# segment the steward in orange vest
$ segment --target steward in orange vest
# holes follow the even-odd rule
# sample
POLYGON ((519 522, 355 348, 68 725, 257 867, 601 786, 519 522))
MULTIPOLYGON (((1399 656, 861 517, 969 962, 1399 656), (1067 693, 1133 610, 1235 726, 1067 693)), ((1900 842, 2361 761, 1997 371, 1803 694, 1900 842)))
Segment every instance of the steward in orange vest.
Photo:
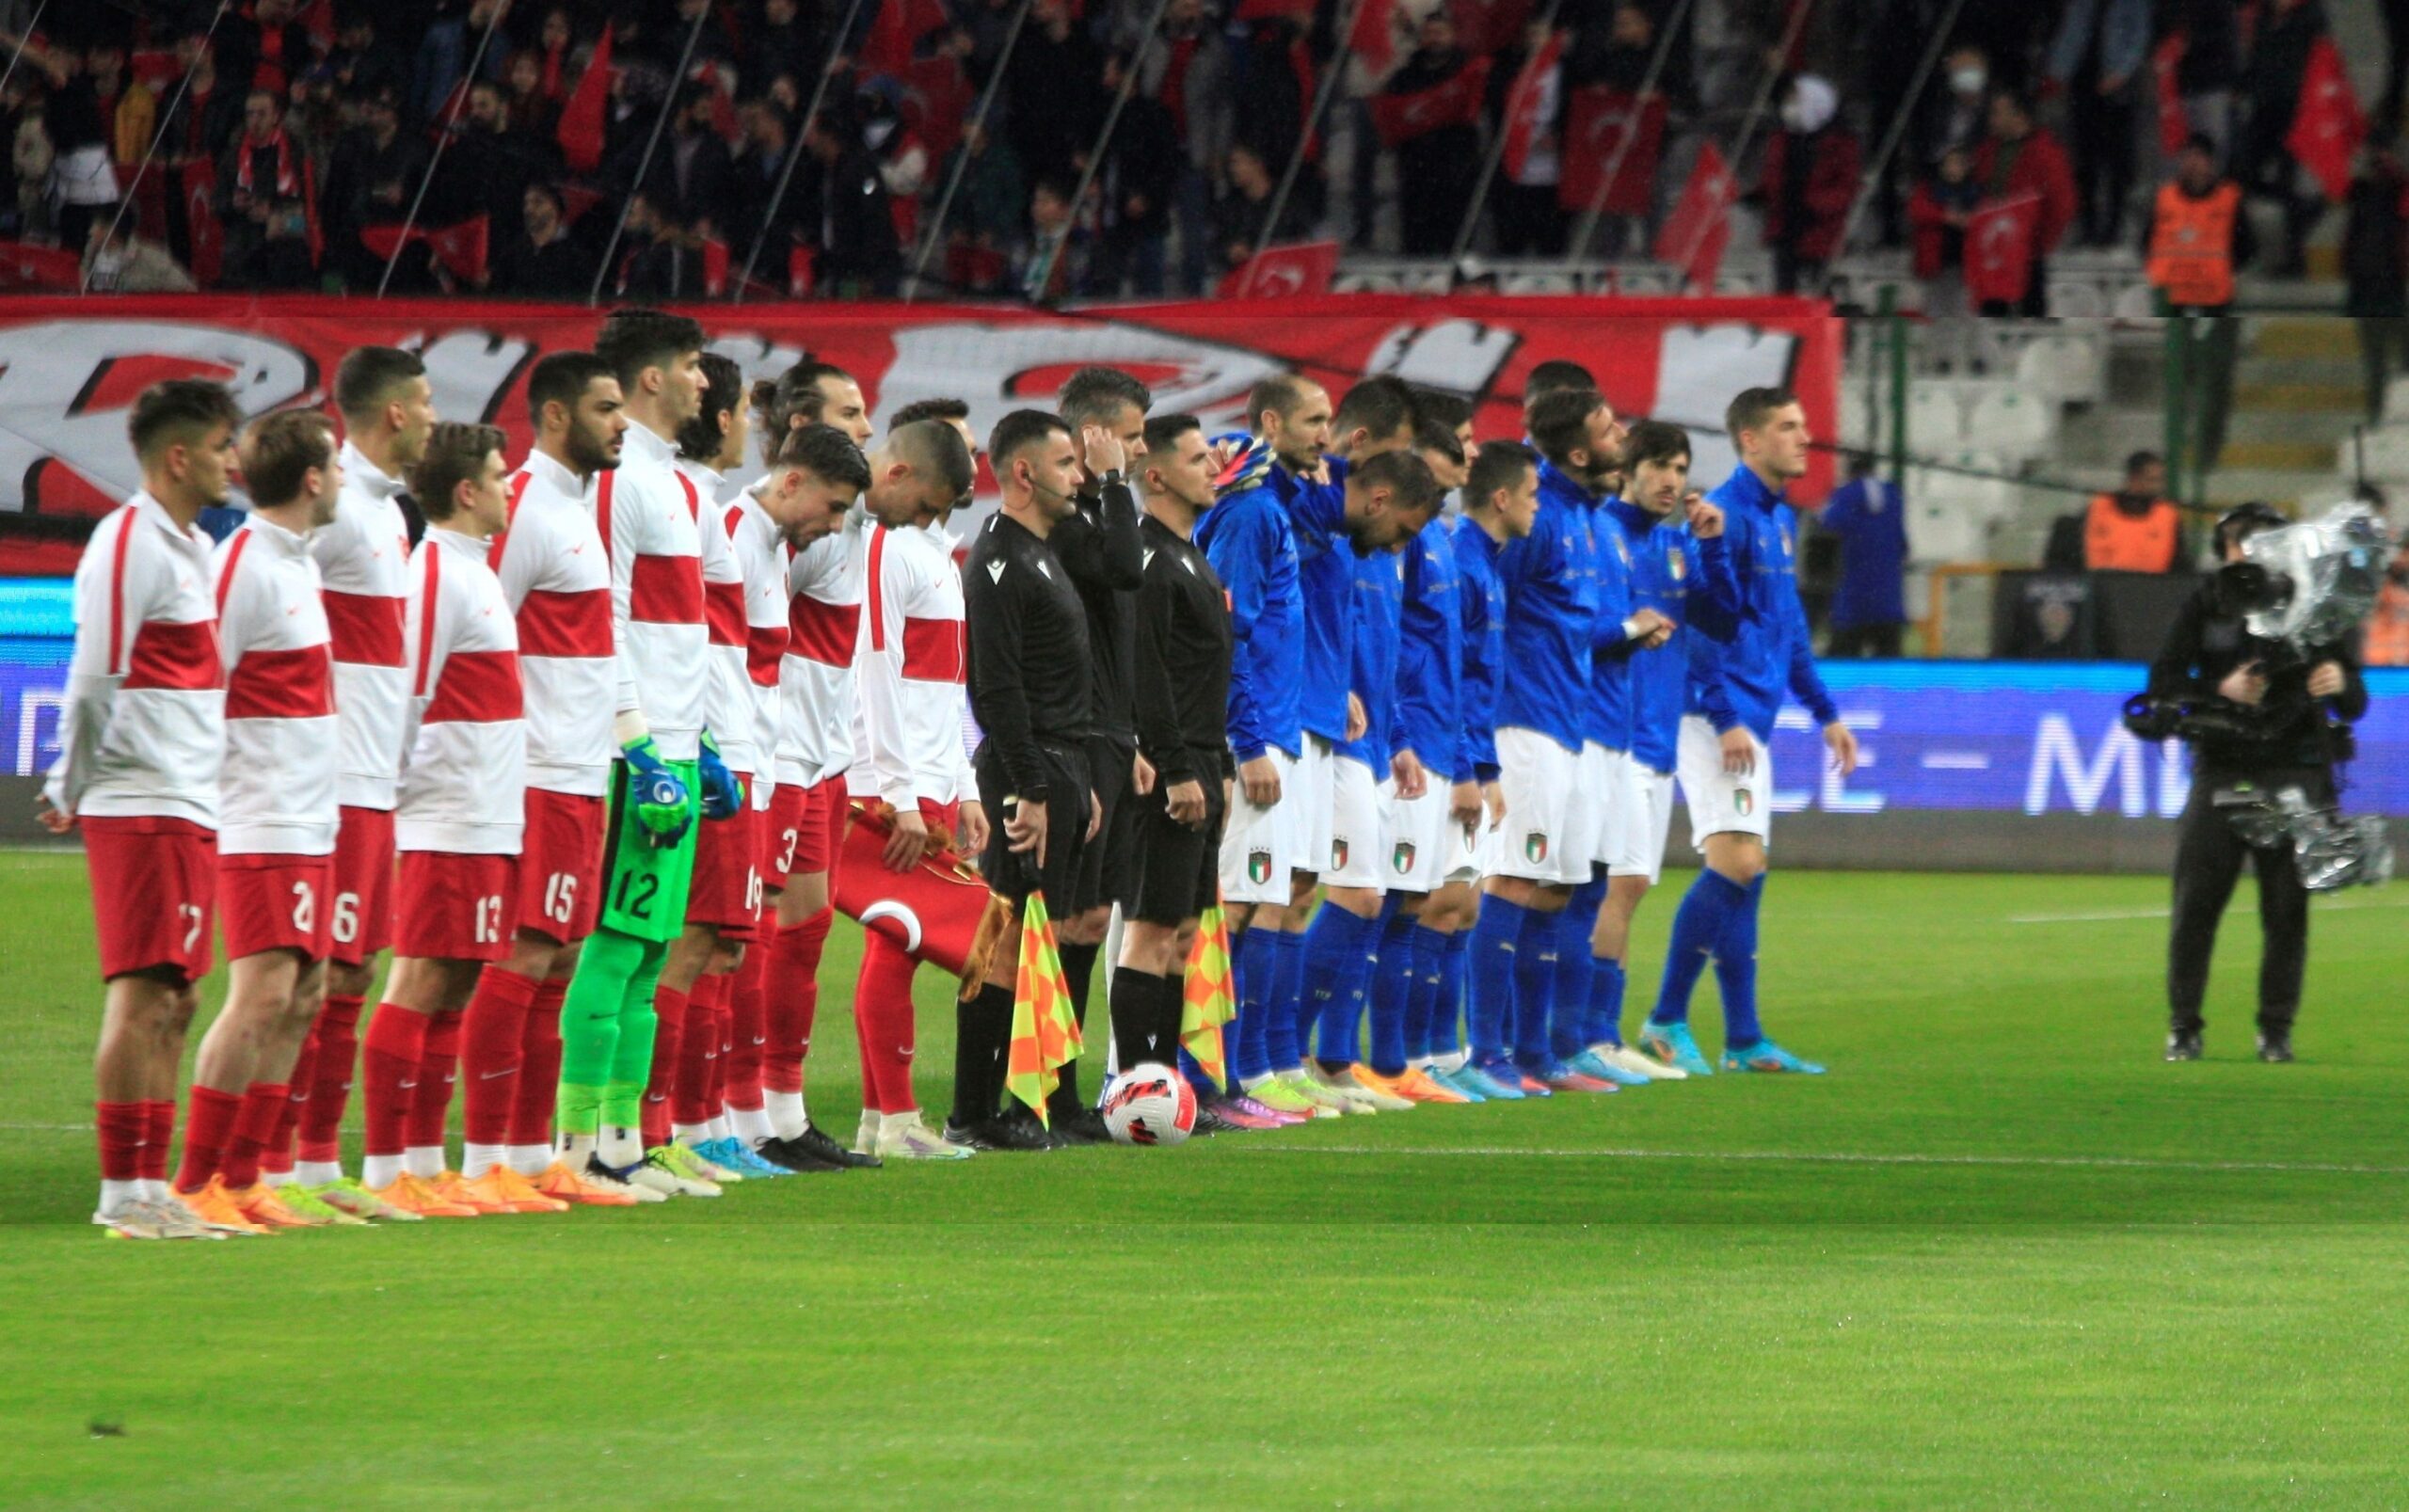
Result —
POLYGON ((2116 493, 2097 495, 2090 503, 2084 529, 2084 565, 2087 570, 2164 574, 2175 568, 2180 552, 2181 520, 2177 506, 2160 497, 2166 484, 2162 463, 2155 454, 2141 451, 2128 459, 2126 485, 2116 493))
POLYGON ((2206 137, 2194 136, 2179 155, 2177 178, 2158 190, 2146 245, 2146 278, 2175 310, 2223 313, 2234 299, 2236 264, 2248 260, 2255 250, 2240 185, 2218 175, 2212 145, 2206 137))

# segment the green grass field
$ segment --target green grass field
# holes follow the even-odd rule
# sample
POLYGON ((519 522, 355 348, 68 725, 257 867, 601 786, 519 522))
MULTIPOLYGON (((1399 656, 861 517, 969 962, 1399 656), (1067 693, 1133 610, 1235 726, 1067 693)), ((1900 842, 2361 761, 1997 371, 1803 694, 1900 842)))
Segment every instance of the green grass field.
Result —
MULTIPOLYGON (((1821 1080, 1728 1078, 1540 1105, 1430 1109, 1148 1151, 1092 1150, 794 1179, 663 1208, 321 1233, 213 1245, 106 1244, 85 1221, 94 1195, 88 1060, 97 1005, 82 866, 72 854, 0 852, 0 949, 9 1027, 0 1058, 0 1506, 634 1507, 1156 1504, 1927 1507, 2398 1505, 2409 1499, 2409 1146, 2402 891, 2320 902, 2299 1065, 2267 1068, 2248 1056, 2256 931, 2245 885, 2221 954, 2205 1063, 2159 1062, 2164 884, 2144 880, 1785 874, 1767 897, 1767 1018, 1785 1042, 1833 1065, 1821 1080)), ((823 1011, 811 1103, 832 1131, 850 1132, 857 1106, 842 993, 823 1011)), ((946 983, 923 973, 922 1092, 941 1111, 950 1051, 946 983)), ((1644 914, 1635 979, 1651 981, 1680 878, 1644 914)), ((850 976, 854 937, 838 935, 829 969, 850 976)), ((1710 977, 1700 1038, 1716 1041, 1710 977)))

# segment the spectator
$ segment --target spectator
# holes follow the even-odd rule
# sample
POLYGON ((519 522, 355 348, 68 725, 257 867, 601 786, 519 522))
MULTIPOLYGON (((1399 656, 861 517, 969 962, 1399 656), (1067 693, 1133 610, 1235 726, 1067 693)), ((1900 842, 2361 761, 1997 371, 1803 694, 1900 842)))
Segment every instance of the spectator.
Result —
POLYGON ((564 167, 557 141, 519 129, 510 119, 503 85, 481 78, 469 88, 466 116, 455 127, 456 135, 439 168, 445 184, 442 218, 447 224, 483 215, 487 216, 490 240, 511 240, 520 235, 525 191, 531 183, 555 180, 564 167))
MULTIPOLYGON (((418 119, 439 120, 459 84, 485 31, 502 23, 508 0, 439 0, 439 16, 422 36, 412 73, 411 111, 418 119)), ((506 46, 487 46, 485 52, 484 79, 499 83, 507 56, 506 46)))
POLYGON ((814 288, 825 297, 891 297, 896 292, 903 262, 878 163, 859 141, 856 129, 846 111, 826 111, 811 121, 804 145, 807 156, 799 176, 809 173, 803 202, 807 216, 803 241, 813 248, 814 288))
POLYGON ((1075 182, 1101 127, 1104 103, 1086 83, 1102 75, 1102 58, 1085 32, 1076 26, 1067 0, 1036 0, 1007 66, 1005 89, 1012 105, 1005 129, 1026 171, 1037 178, 1053 176, 1075 182))
POLYGON ((2162 498, 2167 479, 2162 457, 2144 450, 2128 457, 2124 485, 2116 493, 2095 496, 2089 507, 2083 530, 2085 570, 2163 574, 2173 571, 2180 559, 2181 519, 2176 505, 2162 498))
POLYGON ((138 237, 129 216, 112 237, 108 223, 95 220, 89 231, 83 267, 86 289, 94 292, 138 293, 190 293, 199 287, 189 273, 162 247, 138 237))
POLYGON ((1940 370, 1949 374, 1960 366, 1975 370, 1975 326, 1966 298, 1966 224, 1983 203, 1983 186, 1973 181, 1973 153, 1954 146, 1908 198, 1908 225, 1915 232, 1912 270, 1924 288, 1924 318, 1930 321, 1930 332, 1947 350, 1935 354, 1940 370))
POLYGON ((1032 192, 1029 209, 1030 239, 1018 279, 1022 296, 1035 303, 1052 305, 1089 294, 1093 240, 1071 201, 1072 187, 1058 180, 1040 179, 1032 192))
POLYGON ((947 240, 945 279, 953 292, 984 294, 1002 293, 1018 246, 1027 193, 1019 163, 1009 142, 993 138, 984 127, 975 122, 965 127, 964 137, 946 165, 946 183, 959 170, 960 178, 945 230, 947 240))
POLYGON ((1838 249, 1848 210, 1859 188, 1860 152, 1856 135, 1836 122, 1839 95, 1827 79, 1804 73, 1792 81, 1780 110, 1781 128, 1768 139, 1759 192, 1763 211, 1763 237, 1774 257, 1776 292, 1787 294, 1805 287, 1819 293, 1826 267, 1838 249))
POLYGON ((2069 0, 2050 48, 2047 73, 2050 84, 2065 93, 2077 182, 2081 187, 2080 234, 2088 246, 2115 246, 2133 184, 2138 85, 2146 75, 2151 26, 2150 0, 2069 0))
MULTIPOLYGON (((1167 247, 1181 166, 1181 148, 1171 112, 1156 100, 1133 89, 1117 125, 1099 182, 1106 212, 1098 277, 1104 294, 1118 296, 1126 281, 1138 297, 1158 297, 1165 292, 1167 247)), ((1116 51, 1108 56, 1100 85, 1107 99, 1116 96, 1124 85, 1129 56, 1116 51)))
POLYGON ((55 228, 49 202, 49 183, 56 154, 47 128, 47 102, 39 92, 29 92, 18 107, 11 137, 12 168, 17 183, 16 206, 19 235, 30 239, 47 238, 55 228))
POLYGON ((2342 250, 2342 269, 2346 282, 2345 313, 2354 319, 2365 377, 2365 408, 2369 422, 2381 421, 2392 374, 2409 370, 2409 258, 2404 258, 2404 237, 2409 237, 2409 222, 2404 221, 2404 196, 2409 196, 2409 179, 2391 142, 2365 148, 2348 193, 2348 215, 2342 250))
MULTIPOLYGON (((1492 198, 1497 251, 1504 257, 1560 257, 1564 253, 1568 224, 1560 200, 1565 68, 1560 61, 1536 80, 1535 130, 1519 167, 1509 154, 1501 163, 1492 198)), ((1550 39, 1550 29, 1535 20, 1526 29, 1523 47, 1499 56, 1490 85, 1500 116, 1497 130, 1512 129, 1501 117, 1517 77, 1550 39)))
MULTIPOLYGON (((1415 134, 1395 144, 1399 192, 1397 201, 1403 251, 1410 257, 1445 256, 1451 251, 1465 204, 1471 198, 1482 160, 1479 130, 1471 122, 1457 119, 1415 134)), ((1419 24, 1415 49, 1388 79, 1382 92, 1392 97, 1422 93, 1448 84, 1471 65, 1471 58, 1458 46, 1454 21, 1444 6, 1430 11, 1419 24)))
POLYGON ((2284 244, 2271 273, 2279 278, 2300 278, 2305 271, 2305 239, 2324 211, 2322 197, 2301 186, 2299 168, 2286 142, 2293 119, 2309 53, 2328 27, 2321 0, 2273 0, 2260 19, 2241 83, 2248 106, 2248 124, 2235 172, 2249 196, 2274 199, 2283 212, 2284 244))
POLYGON ((821 31, 823 24, 816 10, 807 16, 796 0, 762 0, 758 18, 750 21, 745 29, 747 54, 741 74, 741 88, 747 98, 766 95, 773 81, 782 76, 796 80, 816 79, 826 46, 821 31))
POLYGON ((363 2, 345 10, 338 24, 335 46, 325 60, 332 71, 339 90, 345 100, 366 100, 389 90, 397 103, 408 92, 410 69, 407 55, 378 34, 374 8, 363 2))
POLYGON ((305 288, 314 277, 314 191, 307 157, 282 126, 277 95, 255 88, 246 98, 243 133, 228 150, 219 167, 215 207, 224 231, 223 281, 231 287, 259 290, 305 288))
POLYGON ((706 87, 688 86, 675 109, 670 133, 655 161, 646 189, 663 221, 710 238, 718 236, 727 223, 731 208, 734 165, 726 141, 715 129, 716 94, 706 87))
POLYGON ((1974 151, 1974 177, 1986 199, 2001 199, 2030 192, 2038 197, 2026 293, 2012 309, 1985 309, 1985 314, 2012 313, 2035 317, 2046 315, 2047 259, 2054 251, 2075 217, 2078 197, 2065 151, 2048 130, 2035 124, 2030 101, 2010 89, 1995 91, 1989 106, 1988 134, 1974 151))
POLYGON ((703 273, 700 257, 688 233, 662 215, 650 192, 638 191, 630 197, 619 246, 615 290, 624 298, 648 303, 694 299, 703 293, 703 273))
POLYGON ((359 238, 362 229, 403 222, 428 166, 429 149, 421 135, 400 130, 398 95, 389 85, 373 93, 360 107, 360 123, 338 139, 329 166, 322 215, 330 263, 354 287, 374 288, 386 260, 365 247, 359 238))
POLYGON ((2362 661, 2366 666, 2409 667, 2409 541, 2399 546, 2387 565, 2386 576, 2374 609, 2365 629, 2362 661))
POLYGON ((771 232, 757 263, 774 279, 783 279, 795 217, 792 192, 797 186, 789 168, 792 148, 786 115, 765 101, 756 99, 740 107, 739 118, 745 139, 730 168, 729 197, 732 207, 728 244, 739 255, 751 258, 753 247, 771 232), (782 180, 787 181, 788 197, 778 198, 782 180))
POLYGON ((2190 131, 2210 136, 2221 160, 2232 151, 2234 141, 2232 123, 2233 95, 2240 76, 2240 31, 2237 0, 2167 0, 2162 35, 2181 35, 2184 43, 2177 70, 2177 86, 2190 131))
POLYGON ((1169 0, 1163 45, 1143 50, 1141 91, 1159 100, 1172 118, 1185 152, 1176 185, 1182 282, 1187 292, 1203 292, 1214 254, 1213 206, 1234 135, 1235 121, 1229 82, 1229 51, 1203 0, 1169 0))
POLYGON ((2175 310, 2212 315, 2226 314, 2235 294, 2236 269, 2255 254, 2255 239, 2239 185, 2219 173, 2213 140, 2197 134, 2188 140, 2178 157, 2176 176, 2159 189, 2143 241, 2148 279, 2175 310))
POLYGON ((876 160, 888 199, 900 247, 917 243, 920 195, 928 182, 930 156, 924 144, 885 91, 872 88, 856 101, 863 143, 876 160))
POLYGON ((513 127, 541 140, 554 140, 557 135, 561 102, 545 88, 545 59, 540 53, 521 50, 511 56, 505 73, 506 105, 513 127))
POLYGON ((128 182, 142 161, 156 132, 159 104, 156 94, 147 86, 126 75, 127 56, 121 47, 106 43, 91 47, 87 53, 87 68, 93 83, 112 159, 120 183, 128 182))
POLYGON ((488 282, 493 293, 518 297, 548 299, 583 299, 592 289, 596 260, 592 251, 567 223, 559 191, 548 183, 534 183, 524 191, 520 233, 497 245, 488 282))
POLYGON ((1993 88, 1988 57, 1981 47, 1967 42, 1952 46, 1943 61, 1940 76, 1942 88, 1926 114, 1922 129, 1922 157, 1933 162, 1953 146, 1974 150, 1988 131, 1989 103, 1993 88))
POLYGON ((62 47, 40 52, 29 40, 24 51, 46 71, 50 86, 45 126, 54 154, 51 174, 59 244, 70 248, 84 247, 92 220, 106 217, 120 196, 108 129, 104 118, 97 84, 87 66, 86 53, 62 47))
POLYGON ((264 89, 282 100, 314 59, 308 30, 295 17, 295 0, 256 0, 247 8, 230 8, 216 28, 231 83, 248 89, 264 89))
MULTIPOLYGON (((1262 163, 1284 166, 1296 152, 1304 135, 1304 120, 1316 71, 1299 26, 1289 19, 1274 16, 1254 21, 1245 36, 1242 57, 1234 73, 1235 140, 1249 147, 1262 163)), ((1319 165, 1311 165, 1317 177, 1319 165)))
POLYGON ((1909 552, 1902 494, 1896 485, 1878 477, 1871 454, 1854 450, 1846 455, 1850 479, 1835 491, 1817 517, 1821 527, 1838 537, 1843 549, 1840 581, 1830 607, 1827 656, 1896 658, 1901 655, 1905 624, 1904 573, 1909 552))

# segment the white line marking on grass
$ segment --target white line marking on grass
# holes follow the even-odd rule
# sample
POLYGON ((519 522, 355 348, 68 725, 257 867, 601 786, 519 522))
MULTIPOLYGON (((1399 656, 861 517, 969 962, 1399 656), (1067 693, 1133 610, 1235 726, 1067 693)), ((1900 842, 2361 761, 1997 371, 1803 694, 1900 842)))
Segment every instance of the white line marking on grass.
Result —
POLYGON ((2409 1167, 2295 1162, 2201 1161, 2121 1157, 1732 1151, 1729 1152, 1671 1151, 1631 1148, 1388 1147, 1240 1143, 1230 1147, 1251 1153, 1299 1154, 1635 1159, 1706 1162, 1839 1164, 1890 1166, 1988 1167, 2172 1170, 2231 1173, 2248 1172, 2409 1175, 2409 1167))
MULTIPOLYGON (((2166 907, 2156 908, 2009 916, 2005 922, 2014 925, 2035 925, 2169 918, 2172 911, 2166 907)), ((2318 912, 2350 912, 2409 907, 2409 895, 2382 897, 2364 901, 2338 899, 2321 903, 2318 912)))

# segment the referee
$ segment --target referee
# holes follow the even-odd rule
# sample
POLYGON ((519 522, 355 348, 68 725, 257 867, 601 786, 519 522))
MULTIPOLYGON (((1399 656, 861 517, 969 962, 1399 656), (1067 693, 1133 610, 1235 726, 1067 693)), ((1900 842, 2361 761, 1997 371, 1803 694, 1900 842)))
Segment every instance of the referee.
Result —
MULTIPOLYGON (((2298 786, 2312 804, 2331 805, 2337 798, 2333 768, 2350 750, 2349 723, 2365 715, 2369 697, 2355 660, 2346 645, 2312 647, 2305 656, 2249 633, 2242 612, 2225 601, 2218 577, 2211 575, 2185 603, 2150 671, 2148 692, 2154 696, 2196 699, 2213 695, 2259 712, 2254 733, 2197 740, 2191 796, 2179 822, 2167 978, 2170 1017, 2167 1061, 2195 1060, 2202 1055, 2203 1005, 2217 930, 2246 859, 2256 867, 2264 946, 2258 983, 2257 1046, 2260 1060, 2292 1061, 2291 1032, 2301 1001, 2308 931, 2307 896, 2291 846, 2250 847, 2226 817, 2231 806, 2298 786)), ((2218 524, 2215 536, 2220 560, 2228 565, 2242 561, 2242 544, 2249 536, 2288 523, 2273 508, 2254 502, 2230 511, 2218 524)))
POLYGON ((1175 1065, 1184 1002, 1183 967, 1203 911, 1218 899, 1220 845, 1233 768, 1225 732, 1234 633, 1226 595, 1204 552, 1191 541, 1197 518, 1214 501, 1217 469, 1194 415, 1157 416, 1145 425, 1144 572, 1139 592, 1134 653, 1135 723, 1141 752, 1157 773, 1157 792, 1128 798, 1135 883, 1109 999, 1116 1066, 1123 1070, 1149 1061, 1175 1065))
MULTIPOLYGON (((1002 501, 969 551, 965 572, 969 706, 984 738, 973 759, 980 798, 995 822, 981 867, 991 889, 1018 906, 1042 892, 1051 911, 1066 905, 1093 821, 1084 746, 1092 725, 1091 651, 1085 608, 1047 538, 1075 510, 1080 454, 1066 422, 1051 413, 1021 409, 1006 415, 990 436, 989 454, 1002 501)), ((984 1150, 1039 1150, 1056 1142, 1027 1107, 1003 1108, 1017 964, 1018 930, 1008 930, 993 954, 982 988, 957 1009, 956 1096, 944 1134, 950 1141, 984 1150)))

